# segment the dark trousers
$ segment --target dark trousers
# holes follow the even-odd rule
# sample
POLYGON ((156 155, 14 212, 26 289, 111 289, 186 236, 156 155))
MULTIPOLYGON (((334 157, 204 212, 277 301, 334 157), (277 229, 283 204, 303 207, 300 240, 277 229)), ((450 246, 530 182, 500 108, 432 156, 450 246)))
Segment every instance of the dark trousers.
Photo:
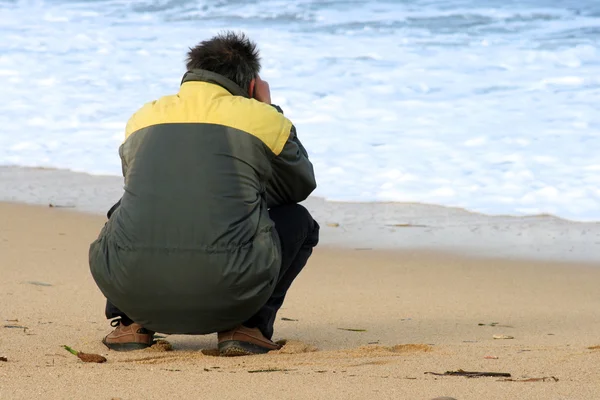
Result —
MULTIPOLYGON (((297 204, 272 207, 269 211, 270 217, 274 222, 280 240, 282 253, 282 262, 275 290, 264 306, 253 316, 242 325, 259 328, 266 338, 271 339, 273 335, 273 328, 277 313, 284 301, 286 295, 292 283, 306 264, 319 240, 319 225, 304 207, 297 204)), ((106 309, 106 317, 110 319, 120 317, 124 324, 132 323, 130 319, 116 307, 107 300, 106 309)))

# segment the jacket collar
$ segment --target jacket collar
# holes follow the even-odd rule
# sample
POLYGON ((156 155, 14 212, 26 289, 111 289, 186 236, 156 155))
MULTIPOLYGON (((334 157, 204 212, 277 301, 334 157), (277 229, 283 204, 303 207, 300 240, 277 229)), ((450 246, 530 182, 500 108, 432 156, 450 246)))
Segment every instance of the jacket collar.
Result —
POLYGON ((226 89, 233 95, 242 96, 248 98, 250 96, 238 85, 236 83, 225 77, 216 73, 210 71, 198 69, 194 69, 185 73, 182 79, 181 84, 192 81, 197 81, 206 82, 218 85, 226 89))

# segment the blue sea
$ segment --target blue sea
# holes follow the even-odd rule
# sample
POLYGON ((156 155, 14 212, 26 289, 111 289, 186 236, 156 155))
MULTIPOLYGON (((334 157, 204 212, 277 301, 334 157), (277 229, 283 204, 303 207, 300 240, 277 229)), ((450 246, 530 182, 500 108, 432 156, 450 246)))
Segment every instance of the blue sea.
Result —
POLYGON ((273 102, 279 104, 294 124, 314 163, 319 186, 315 194, 332 200, 418 202, 458 207, 482 213, 520 215, 547 213, 574 220, 600 220, 600 0, 417 0, 413 1, 311 0, 188 0, 137 1, 115 0, 0 0, 0 165, 56 167, 97 174, 121 175, 117 149, 123 139, 126 120, 144 103, 178 90, 188 48, 225 29, 244 31, 259 44, 263 61, 262 77, 270 82, 273 102))

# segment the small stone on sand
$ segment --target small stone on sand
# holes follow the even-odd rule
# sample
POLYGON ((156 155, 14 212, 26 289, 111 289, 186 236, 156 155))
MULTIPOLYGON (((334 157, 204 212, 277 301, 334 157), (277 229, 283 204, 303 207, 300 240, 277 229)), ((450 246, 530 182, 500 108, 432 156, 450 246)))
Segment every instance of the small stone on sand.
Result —
POLYGON ((275 353, 282 354, 296 354, 313 352, 317 351, 317 348, 311 345, 299 341, 291 340, 285 342, 280 350, 275 351, 275 353))
POLYGON ((172 351, 173 347, 171 343, 165 340, 156 340, 153 345, 147 350, 151 351, 158 352, 163 352, 172 351))

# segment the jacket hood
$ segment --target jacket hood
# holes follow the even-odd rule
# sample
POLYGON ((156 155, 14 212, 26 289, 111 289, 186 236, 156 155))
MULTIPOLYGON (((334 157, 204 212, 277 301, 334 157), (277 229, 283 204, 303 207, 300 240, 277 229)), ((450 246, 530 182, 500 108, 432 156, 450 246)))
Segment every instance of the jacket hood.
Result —
POLYGON ((233 95, 241 96, 246 98, 250 98, 248 94, 241 87, 231 80, 219 74, 210 71, 198 69, 194 69, 185 73, 182 79, 181 84, 191 81, 197 81, 206 82, 218 85, 224 88, 228 91, 233 95))

